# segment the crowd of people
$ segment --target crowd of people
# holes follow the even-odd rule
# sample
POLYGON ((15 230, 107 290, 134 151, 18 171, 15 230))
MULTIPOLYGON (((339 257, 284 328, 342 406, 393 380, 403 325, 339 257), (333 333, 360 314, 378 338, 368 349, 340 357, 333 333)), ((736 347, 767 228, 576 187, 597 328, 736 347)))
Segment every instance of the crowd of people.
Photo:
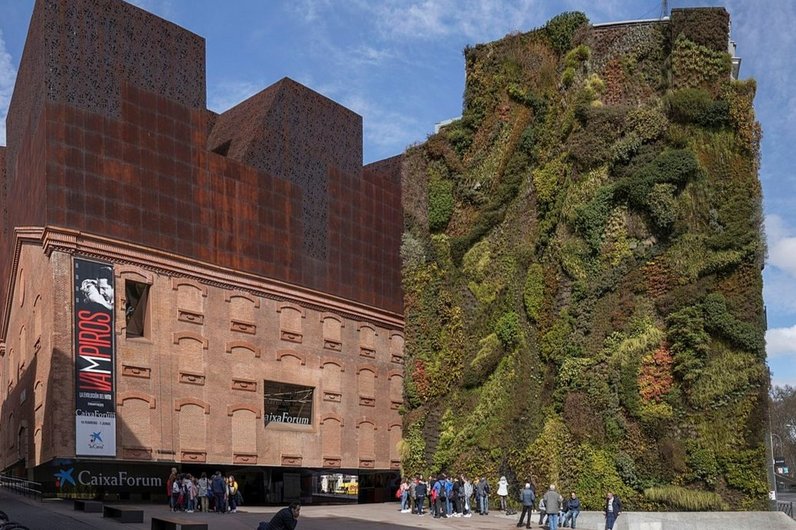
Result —
MULTIPOLYGON (((477 478, 471 482, 464 474, 456 478, 441 474, 435 477, 419 475, 412 479, 408 478, 403 479, 396 493, 401 502, 400 512, 424 516, 427 511, 435 518, 464 517, 472 517, 473 511, 480 515, 488 515, 490 487, 486 477, 477 478)), ((555 485, 551 484, 548 490, 538 499, 539 525, 555 530, 561 527, 576 528, 577 520, 581 510, 581 503, 575 492, 571 492, 568 498, 564 498, 557 490, 555 485)), ((530 528, 536 501, 536 493, 529 480, 520 491, 518 500, 523 508, 516 526, 530 528)), ((609 491, 603 505, 606 530, 612 530, 615 522, 621 511, 621 501, 609 491)), ((516 513, 512 510, 508 501, 508 482, 505 477, 500 477, 497 493, 502 511, 509 515, 516 513)))
POLYGON ((194 513, 195 511, 206 512, 212 511, 220 514, 237 512, 237 506, 241 504, 243 500, 236 481, 233 475, 224 476, 219 470, 208 478, 204 471, 199 478, 187 473, 177 473, 177 469, 173 467, 167 482, 167 492, 171 511, 176 512, 194 513))
POLYGON ((481 515, 488 515, 490 487, 485 477, 476 478, 472 483, 464 474, 455 479, 442 474, 437 477, 430 476, 425 478, 420 475, 411 480, 405 478, 399 487, 398 494, 401 499, 401 513, 413 513, 423 517, 426 513, 425 504, 428 503, 428 511, 436 518, 459 517, 472 517, 473 511, 481 515))

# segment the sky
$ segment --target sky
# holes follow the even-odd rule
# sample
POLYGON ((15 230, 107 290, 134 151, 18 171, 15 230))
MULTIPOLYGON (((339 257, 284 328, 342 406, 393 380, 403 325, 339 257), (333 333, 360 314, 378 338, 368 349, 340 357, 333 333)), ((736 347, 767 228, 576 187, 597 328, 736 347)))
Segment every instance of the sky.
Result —
MULTIPOLYGON (((177 0, 138 0, 131 2, 206 38, 208 108, 221 112, 284 77, 290 77, 362 115, 364 128, 364 160, 370 162, 401 153, 409 146, 424 141, 434 129, 434 124, 460 115, 464 82, 463 48, 468 45, 495 40, 515 31, 524 32, 539 27, 561 11, 583 11, 593 24, 660 17, 661 0, 177 0)), ((668 0, 669 7, 723 6, 731 13, 733 39, 742 60, 740 77, 757 79, 756 113, 763 128, 761 177, 768 251, 764 273, 764 297, 768 318, 767 351, 773 384, 796 386, 796 175, 786 158, 796 144, 796 30, 796 0, 668 0)), ((34 0, 0 0, 0 120, 4 124, 34 0)), ((0 144, 5 145, 5 128, 0 126, 0 144)))

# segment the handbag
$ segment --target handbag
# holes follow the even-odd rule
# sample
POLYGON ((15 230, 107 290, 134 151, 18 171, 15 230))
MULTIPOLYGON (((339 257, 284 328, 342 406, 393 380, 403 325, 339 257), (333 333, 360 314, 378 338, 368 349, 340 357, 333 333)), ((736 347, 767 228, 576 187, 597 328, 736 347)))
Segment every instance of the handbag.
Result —
POLYGON ((399 488, 400 489, 396 490, 395 498, 398 499, 400 499, 402 496, 402 490, 399 488))
POLYGON ((242 505, 244 504, 244 500, 242 495, 240 491, 237 491, 235 495, 236 505, 242 505))

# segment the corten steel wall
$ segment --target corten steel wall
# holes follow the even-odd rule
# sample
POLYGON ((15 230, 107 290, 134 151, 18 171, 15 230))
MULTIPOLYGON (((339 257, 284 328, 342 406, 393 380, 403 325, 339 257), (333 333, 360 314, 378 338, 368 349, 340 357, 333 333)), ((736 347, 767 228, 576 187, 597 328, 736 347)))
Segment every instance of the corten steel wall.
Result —
MULTIPOLYGON (((398 313, 402 312, 400 281, 400 180, 397 170, 373 180, 364 176, 361 151, 361 117, 290 80, 283 80, 219 117, 205 108, 204 39, 119 0, 40 1, 36 3, 8 117, 7 188, 0 275, 8 279, 14 227, 55 225, 103 235, 299 285, 398 313), (368 221, 384 217, 378 232, 368 221), (256 111, 242 117, 241 108, 256 111)), ((3 301, 8 282, 2 282, 3 301)))

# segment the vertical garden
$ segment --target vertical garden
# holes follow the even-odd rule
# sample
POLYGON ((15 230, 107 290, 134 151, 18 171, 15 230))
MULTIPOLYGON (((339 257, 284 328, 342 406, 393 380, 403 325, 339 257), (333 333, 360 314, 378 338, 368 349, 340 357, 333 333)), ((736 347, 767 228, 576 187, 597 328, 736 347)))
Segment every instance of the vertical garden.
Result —
POLYGON ((764 256, 760 183, 758 177, 760 130, 753 111, 754 81, 732 81, 728 48, 729 16, 723 8, 674 10, 670 20, 592 27, 583 13, 563 13, 539 29, 465 49, 466 83, 462 117, 406 153, 403 180, 405 227, 402 249, 406 320, 406 362, 403 461, 405 473, 447 472, 509 477, 514 486, 530 477, 538 488, 555 481, 562 490, 577 491, 587 509, 596 509, 607 489, 617 492, 629 509, 751 509, 764 507, 767 499, 764 438, 769 380, 765 358, 761 268, 764 256))

